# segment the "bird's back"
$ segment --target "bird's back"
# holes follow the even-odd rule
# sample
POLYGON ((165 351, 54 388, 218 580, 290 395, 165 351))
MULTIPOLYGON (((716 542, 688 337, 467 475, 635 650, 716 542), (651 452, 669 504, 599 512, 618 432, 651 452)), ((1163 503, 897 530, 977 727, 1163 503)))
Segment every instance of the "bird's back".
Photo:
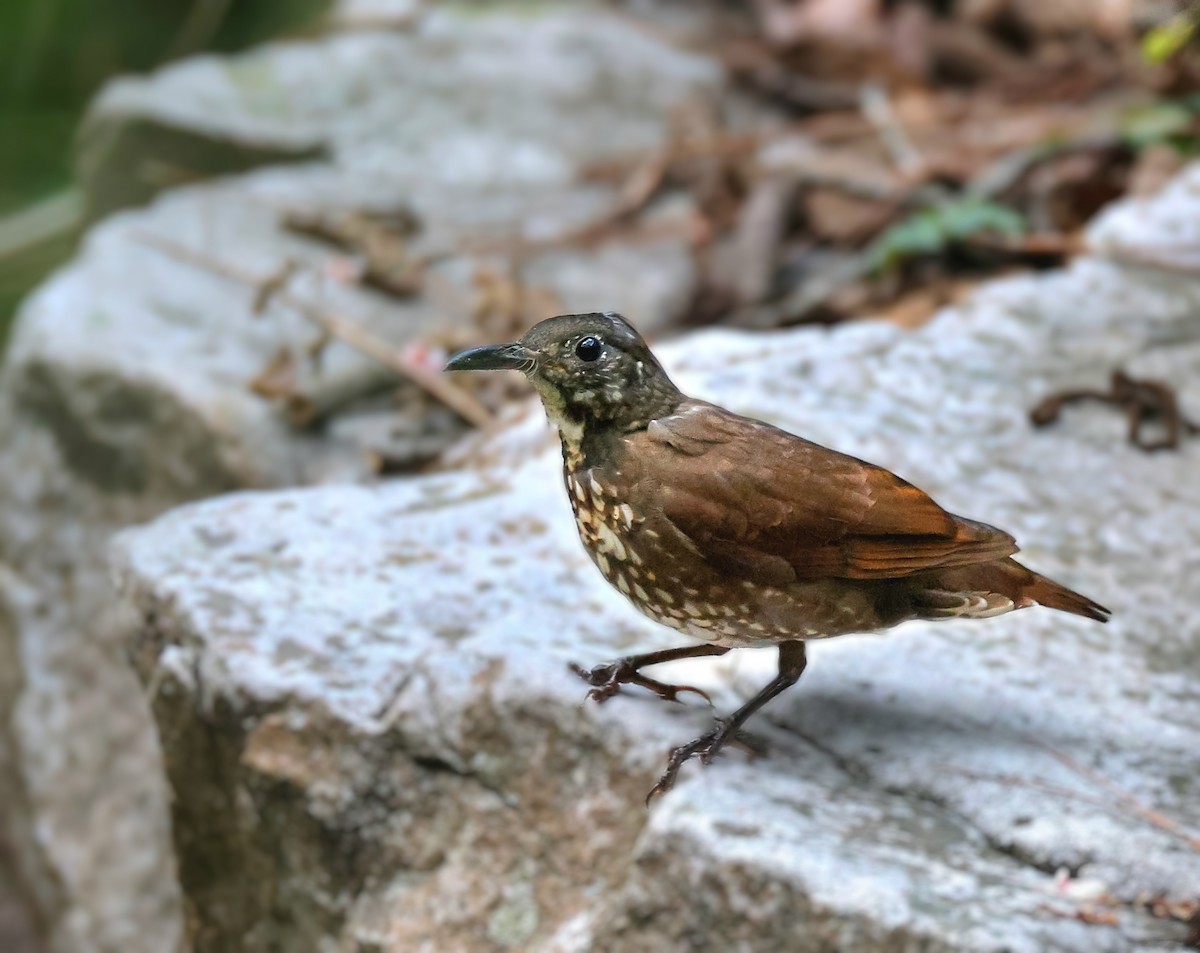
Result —
POLYGON ((986 617, 1037 603, 1098 619, 1107 618, 1101 606, 1034 573, 1009 558, 1018 548, 1010 535, 990 525, 950 514, 916 487, 884 469, 702 401, 687 399, 670 415, 651 421, 645 429, 594 442, 566 475, 582 537, 607 578, 652 617, 706 638, 735 644, 823 636, 883 628, 911 618, 986 617), (645 579, 645 565, 666 567, 651 580, 645 579))

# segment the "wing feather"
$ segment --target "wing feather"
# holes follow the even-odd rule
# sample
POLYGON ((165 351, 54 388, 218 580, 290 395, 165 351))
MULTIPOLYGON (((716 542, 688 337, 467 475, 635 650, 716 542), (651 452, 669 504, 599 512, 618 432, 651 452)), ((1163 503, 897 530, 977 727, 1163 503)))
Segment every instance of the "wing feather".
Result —
POLYGON ((1010 555, 1018 550, 1012 537, 996 528, 949 514, 922 491, 884 469, 822 447, 761 422, 749 420, 702 401, 686 401, 674 415, 652 422, 645 432, 634 436, 632 457, 658 511, 724 572, 774 585, 815 578, 895 578, 936 568, 988 562, 1010 555))

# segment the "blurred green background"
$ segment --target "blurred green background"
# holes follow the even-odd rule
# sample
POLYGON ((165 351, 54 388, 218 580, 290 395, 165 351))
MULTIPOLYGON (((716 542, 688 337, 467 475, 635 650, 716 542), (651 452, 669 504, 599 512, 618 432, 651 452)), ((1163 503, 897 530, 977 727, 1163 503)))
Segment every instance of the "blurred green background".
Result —
POLYGON ((329 0, 3 0, 0 4, 0 345, 21 299, 52 269, 67 258, 75 241, 77 209, 71 190, 73 134, 90 98, 107 79, 119 73, 145 71, 198 50, 234 51, 283 34, 295 33, 318 20, 329 0), (46 237, 31 241, 36 232, 46 237))

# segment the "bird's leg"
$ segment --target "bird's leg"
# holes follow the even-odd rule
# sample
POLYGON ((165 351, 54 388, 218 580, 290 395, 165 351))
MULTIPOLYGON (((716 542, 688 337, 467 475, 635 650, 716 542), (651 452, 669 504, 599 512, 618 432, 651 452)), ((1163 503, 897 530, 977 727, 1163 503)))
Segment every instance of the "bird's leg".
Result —
POLYGON ((692 692, 699 695, 711 704, 711 700, 706 692, 693 686, 667 684, 642 675, 639 670, 644 667, 686 658, 725 654, 729 648, 715 645, 698 645, 628 656, 600 665, 587 670, 575 663, 570 664, 571 671, 593 686, 587 697, 598 702, 603 702, 617 694, 622 684, 635 684, 651 690, 666 700, 677 701, 679 692, 692 692))
POLYGON ((647 796, 647 804, 657 794, 665 793, 673 787, 680 768, 690 758, 699 755, 703 764, 710 764, 722 747, 737 736, 745 722, 764 705, 796 682, 800 677, 806 665, 805 643, 800 640, 780 643, 778 675, 740 708, 727 718, 718 719, 718 724, 712 731, 689 743, 672 749, 669 756, 666 770, 647 796))

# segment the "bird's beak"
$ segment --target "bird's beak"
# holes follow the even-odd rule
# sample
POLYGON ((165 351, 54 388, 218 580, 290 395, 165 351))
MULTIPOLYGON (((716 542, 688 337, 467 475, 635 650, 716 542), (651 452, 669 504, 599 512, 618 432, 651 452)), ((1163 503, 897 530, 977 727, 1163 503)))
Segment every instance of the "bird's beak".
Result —
POLYGON ((513 344, 483 346, 466 350, 454 355, 445 366, 445 371, 499 370, 503 369, 528 370, 532 368, 537 353, 518 342, 513 344))

